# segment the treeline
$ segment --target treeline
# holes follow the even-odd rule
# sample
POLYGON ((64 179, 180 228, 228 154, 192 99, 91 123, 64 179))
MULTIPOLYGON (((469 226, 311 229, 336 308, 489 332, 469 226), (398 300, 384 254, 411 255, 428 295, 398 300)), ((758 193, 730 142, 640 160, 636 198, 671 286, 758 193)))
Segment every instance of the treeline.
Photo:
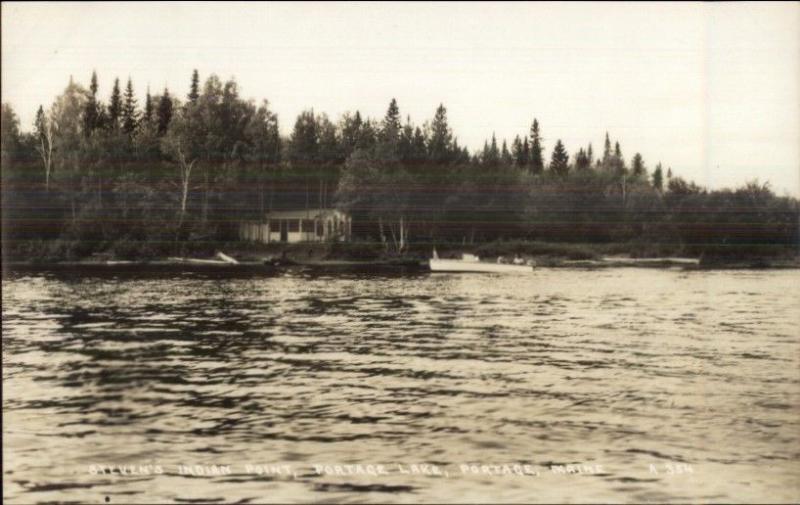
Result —
POLYGON ((510 142, 493 137, 475 154, 460 145, 448 123, 446 107, 439 105, 431 119, 418 126, 402 116, 394 98, 380 120, 348 112, 336 121, 312 110, 301 112, 288 139, 280 136, 278 118, 266 100, 259 104, 241 99, 236 82, 211 75, 202 86, 195 70, 186 96, 147 92, 141 103, 129 78, 123 90, 118 78, 107 101, 98 96, 98 77, 93 73, 88 89, 72 80, 49 107, 39 107, 32 133, 23 133, 11 105, 2 105, 3 240, 14 253, 74 258, 101 251, 136 257, 185 252, 216 242, 237 240, 238 222, 260 218, 269 210, 337 207, 352 213, 356 236, 382 244, 387 252, 402 253, 415 243, 472 243, 509 239, 584 242, 626 242, 639 244, 642 253, 751 254, 796 252, 798 240, 798 200, 774 195, 767 185, 753 182, 735 190, 708 191, 665 170, 659 162, 650 170, 638 152, 627 161, 618 142, 608 136, 598 154, 590 143, 571 154, 558 139, 547 157, 538 120, 510 142))

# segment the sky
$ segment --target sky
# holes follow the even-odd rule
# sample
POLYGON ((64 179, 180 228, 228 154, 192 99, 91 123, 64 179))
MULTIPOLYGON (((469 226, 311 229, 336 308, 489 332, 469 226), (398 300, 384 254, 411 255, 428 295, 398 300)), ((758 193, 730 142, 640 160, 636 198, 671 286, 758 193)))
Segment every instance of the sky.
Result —
POLYGON ((132 79, 141 105, 147 86, 155 93, 167 86, 172 94, 185 96, 194 67, 203 80, 213 72, 223 79, 235 78, 244 98, 268 99, 287 136, 299 112, 311 108, 337 121, 343 112, 357 110, 376 119, 383 116, 390 100, 396 97, 402 115, 418 125, 431 118, 440 102, 447 106, 449 122, 460 143, 475 151, 494 133, 499 140, 527 134, 534 116, 540 121, 547 157, 558 138, 572 154, 591 142, 596 153, 601 151, 605 131, 620 145, 627 161, 638 151, 651 171, 659 160, 679 175, 711 188, 733 187, 755 179, 768 183, 777 194, 800 195, 800 3, 375 3, 24 3, 4 2, 0 16, 2 40, 2 101, 10 103, 20 118, 22 130, 30 130, 38 104, 50 105, 71 77, 87 86, 92 70, 97 70, 101 95, 107 100, 115 77, 132 79))

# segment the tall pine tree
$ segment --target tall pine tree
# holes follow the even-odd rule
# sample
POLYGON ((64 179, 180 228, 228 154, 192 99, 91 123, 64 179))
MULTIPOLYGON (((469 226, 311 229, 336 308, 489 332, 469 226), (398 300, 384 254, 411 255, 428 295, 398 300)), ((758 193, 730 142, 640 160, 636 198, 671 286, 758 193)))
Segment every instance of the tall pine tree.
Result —
POLYGON ((533 174, 540 174, 544 171, 543 149, 538 120, 535 117, 531 129, 530 167, 533 174))
POLYGON ((634 176, 643 176, 645 173, 645 167, 643 159, 640 153, 636 153, 632 159, 632 172, 634 176))
POLYGON ((378 150, 380 158, 386 160, 393 160, 397 158, 399 154, 399 144, 402 131, 399 110, 396 100, 392 98, 384 118, 380 126, 380 132, 379 137, 380 141, 378 150))
POLYGON ((381 137, 383 141, 393 145, 397 143, 401 130, 401 124, 399 110, 397 102, 395 98, 392 98, 381 126, 381 137))
POLYGON ((584 149, 580 148, 578 152, 575 156, 575 170, 588 170, 591 166, 591 162, 589 157, 584 149))
POLYGON ((603 169, 607 170, 611 169, 613 164, 610 137, 607 131, 605 135, 603 155, 601 162, 603 169))
POLYGON ((623 174, 627 172, 623 156, 622 155, 620 146, 619 141, 615 142, 615 146, 613 158, 613 162, 614 172, 617 174, 623 174))
POLYGON ((494 132, 491 139, 491 143, 485 143, 483 155, 483 163, 487 166, 491 167, 495 166, 500 163, 501 158, 501 154, 498 148, 496 137, 494 132))
POLYGON ((157 127, 158 135, 161 136, 165 135, 167 131, 173 115, 173 103, 167 88, 165 88, 163 94, 160 98, 157 111, 157 127))
POLYGON ((522 142, 519 136, 517 134, 512 142, 512 154, 514 162, 517 167, 521 167, 524 166, 523 157, 523 151, 522 142))
POLYGON ((113 87, 108 109, 108 116, 110 128, 114 130, 118 129, 120 125, 120 121, 122 113, 122 101, 119 84, 119 79, 115 78, 114 86, 113 87))
POLYGON ((197 69, 194 69, 192 75, 190 87, 190 91, 188 97, 190 103, 195 103, 199 97, 199 74, 197 69))
POLYGON ((513 163, 513 159, 508 149, 506 140, 504 139, 502 144, 501 153, 501 159, 504 165, 511 166, 513 163))
POLYGON ((569 156, 561 140, 559 138, 553 150, 550 165, 551 172, 558 175, 566 175, 569 170, 569 156))
POLYGON ((130 135, 134 133, 138 125, 139 119, 139 113, 137 109, 137 101, 134 94, 131 78, 129 78, 127 82, 122 113, 122 124, 124 132, 130 135))
POLYGON ((434 118, 431 124, 431 133, 428 142, 428 147, 429 159, 435 163, 446 163, 452 160, 452 132, 448 124, 447 117, 447 111, 443 104, 440 104, 436 111, 434 118))
POLYGON ((149 86, 148 87, 146 93, 144 115, 144 119, 149 125, 152 121, 153 117, 153 107, 152 98, 150 93, 149 86))
POLYGON ((660 161, 656 166, 652 176, 652 183, 653 187, 660 191, 663 191, 663 187, 664 179, 663 170, 660 161))
POLYGON ((97 101, 98 83, 96 72, 92 72, 90 87, 90 93, 84 109, 84 131, 87 137, 91 136, 92 132, 96 130, 99 127, 100 117, 99 105, 97 101))

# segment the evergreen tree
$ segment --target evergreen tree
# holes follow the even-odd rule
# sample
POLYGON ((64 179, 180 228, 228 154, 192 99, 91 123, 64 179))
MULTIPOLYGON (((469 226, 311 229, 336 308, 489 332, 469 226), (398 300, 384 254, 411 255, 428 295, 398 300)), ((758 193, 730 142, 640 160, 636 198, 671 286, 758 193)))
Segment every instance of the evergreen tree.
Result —
POLYGON ((398 105, 395 98, 392 98, 381 126, 381 140, 393 146, 398 142, 401 131, 401 125, 398 105))
POLYGON ((139 113, 137 109, 137 102, 134 93, 130 77, 127 82, 122 113, 122 121, 123 131, 129 135, 133 133, 138 125, 139 119, 139 113))
POLYGON ((610 166, 611 154, 611 144, 608 132, 606 132, 604 144, 604 148, 602 162, 603 166, 606 167, 610 166))
POLYGON ((421 128, 417 126, 414 131, 414 134, 412 144, 412 159, 419 161, 424 161, 427 157, 427 146, 428 142, 421 128))
POLYGON ((586 155, 588 162, 588 167, 591 168, 591 167, 594 162, 594 158, 593 149, 591 143, 589 143, 587 147, 586 154, 586 155))
POLYGON ((431 134, 428 143, 428 147, 429 159, 435 163, 446 163, 452 160, 452 132, 448 124, 447 117, 447 111, 443 104, 440 104, 436 111, 434 118, 431 125, 431 134))
POLYGON ((100 118, 100 113, 99 106, 97 101, 98 83, 96 72, 92 72, 90 87, 90 93, 84 111, 84 132, 88 138, 99 126, 100 118))
POLYGON ((19 119, 9 103, 2 103, 2 112, 0 116, 0 165, 3 169, 7 168, 9 163, 16 159, 19 153, 20 145, 19 119))
POLYGON ((514 161, 507 147, 506 141, 504 138, 502 145, 501 153, 500 157, 504 165, 511 166, 514 161))
POLYGON ((626 173, 626 169, 619 142, 617 141, 615 145, 613 157, 613 166, 615 174, 622 174, 626 173))
POLYGON ((167 88, 165 88, 164 92, 159 101, 157 113, 157 127, 158 135, 161 136, 165 135, 167 131, 173 115, 173 103, 167 88))
POLYGON ((457 161, 460 163, 465 164, 469 163, 471 157, 468 149, 465 145, 462 149, 457 161))
POLYGON ((531 141, 530 154, 531 172, 534 174, 540 174, 544 171, 543 149, 540 134, 538 119, 534 119, 531 129, 531 141))
POLYGON ((520 135, 516 135, 512 143, 512 153, 514 162, 517 167, 521 167, 524 166, 523 159, 523 151, 522 142, 519 136, 520 135))
POLYGON ((152 98, 150 93, 149 86, 148 86, 146 94, 145 105, 144 115, 144 119, 147 123, 151 123, 153 116, 153 107, 152 98))
POLYGON ((119 84, 119 79, 116 77, 114 84, 108 108, 108 118, 111 130, 115 130, 119 128, 122 111, 122 101, 119 84))
POLYGON ((96 71, 93 70, 91 78, 90 87, 90 93, 92 97, 96 98, 98 90, 98 80, 97 76, 96 71))
POLYGON ((36 116, 34 122, 34 128, 35 136, 37 140, 41 139, 45 135, 46 127, 46 118, 44 110, 42 105, 40 105, 37 111, 36 116))
POLYGON ((523 137, 522 150, 522 163, 519 167, 528 167, 530 163, 531 156, 530 152, 530 148, 527 136, 523 137))
POLYGON ((496 166, 501 160, 496 138, 494 132, 491 139, 491 143, 487 142, 484 143, 483 162, 484 164, 490 167, 496 166))
POLYGON ((550 165, 551 172, 558 175, 566 175, 569 170, 569 156, 561 140, 559 138, 553 150, 550 165))
POLYGON ((663 172, 661 163, 659 162, 656 166, 652 176, 652 183, 653 187, 660 191, 663 191, 663 172))
POLYGON ((583 148, 580 148, 578 152, 575 156, 575 170, 588 170, 591 166, 591 162, 589 156, 583 148))
POLYGON ((410 121, 410 117, 407 116, 407 120, 401 131, 398 143, 398 155, 401 161, 410 161, 412 153, 413 136, 414 132, 413 127, 410 121))
POLYGON ((640 153, 636 153, 632 159, 632 172, 634 176, 643 176, 645 172, 645 167, 643 159, 640 153))
POLYGON ((190 91, 188 97, 190 103, 195 103, 199 97, 199 77, 198 70, 194 69, 192 74, 190 87, 190 91))

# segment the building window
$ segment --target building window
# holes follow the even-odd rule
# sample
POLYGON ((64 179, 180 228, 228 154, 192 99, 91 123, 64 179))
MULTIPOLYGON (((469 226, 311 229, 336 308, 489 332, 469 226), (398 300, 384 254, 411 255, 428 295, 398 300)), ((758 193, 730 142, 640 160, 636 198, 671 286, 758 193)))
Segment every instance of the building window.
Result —
POLYGON ((307 220, 307 219, 302 221, 302 229, 303 233, 312 233, 314 230, 314 221, 312 220, 307 220))
POLYGON ((278 220, 270 220, 269 223, 270 232, 273 233, 279 233, 280 231, 280 221, 278 220))
POLYGON ((316 232, 317 236, 322 237, 324 236, 324 226, 323 222, 319 221, 317 221, 316 232))
POLYGON ((287 220, 288 230, 288 232, 299 232, 299 227, 300 221, 295 219, 293 220, 287 220))

